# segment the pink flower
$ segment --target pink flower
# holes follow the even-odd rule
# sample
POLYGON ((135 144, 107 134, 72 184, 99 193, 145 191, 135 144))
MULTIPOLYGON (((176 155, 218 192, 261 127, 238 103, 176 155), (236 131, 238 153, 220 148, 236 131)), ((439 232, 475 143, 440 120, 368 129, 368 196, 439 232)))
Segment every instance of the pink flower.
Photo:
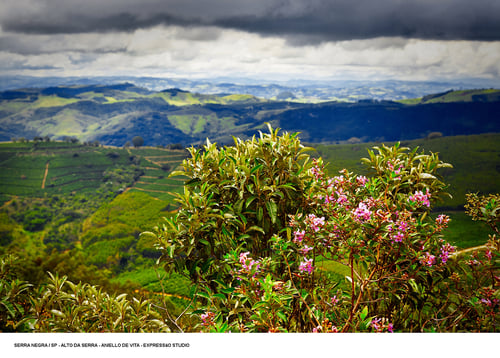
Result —
POLYGON ((246 252, 244 253, 240 253, 239 260, 240 264, 242 265, 242 269, 239 270, 240 275, 242 273, 247 274, 253 272, 253 276, 254 276, 259 272, 260 266, 260 261, 248 257, 249 253, 250 252, 246 252))
POLYGON ((403 221, 399 222, 399 224, 398 229, 403 232, 405 232, 407 229, 409 225, 407 222, 403 221))
POLYGON ((358 185, 359 186, 360 186, 364 187, 366 184, 368 180, 365 176, 357 176, 356 181, 358 185))
POLYGON ((435 263, 435 256, 430 254, 431 253, 427 252, 426 251, 425 256, 422 260, 421 258, 421 263, 426 265, 430 267, 434 265, 435 263))
POLYGON ((361 202, 355 210, 354 212, 355 218, 358 222, 364 222, 370 220, 371 216, 371 211, 370 211, 365 203, 361 202))
POLYGON ((300 263, 299 267, 299 271, 304 272, 308 272, 306 273, 312 274, 313 270, 312 261, 312 259, 310 259, 304 258, 304 261, 300 263))
POLYGON ((396 232, 396 233, 390 235, 391 239, 395 242, 402 242, 405 236, 404 237, 404 233, 400 232, 396 232))
POLYGON ((215 314, 212 312, 206 312, 208 313, 201 314, 200 318, 202 319, 202 325, 206 327, 206 326, 210 326, 214 324, 213 319, 215 318, 215 314))
POLYGON ((323 225, 324 227, 325 222, 325 218, 323 217, 317 217, 313 214, 309 214, 307 218, 307 222, 315 232, 318 232, 323 225))
POLYGON ((391 239, 395 242, 402 242, 405 237, 406 237, 405 233, 410 225, 405 221, 398 221, 398 222, 390 224, 388 227, 388 231, 392 234, 389 235, 391 239), (397 224, 397 229, 396 227, 397 224))
POLYGON ((380 318, 374 318, 371 322, 371 326, 377 331, 379 331, 381 328, 380 324, 379 324, 381 320, 380 318))
POLYGON ((298 230, 294 232, 294 237, 293 242, 296 243, 301 243, 305 236, 305 232, 304 230, 300 231, 298 230))
POLYGON ((314 168, 313 166, 310 170, 311 172, 317 180, 323 176, 323 173, 321 168, 316 165, 316 160, 314 163, 314 168))
POLYGON ((485 255, 490 262, 492 259, 492 252, 490 250, 486 250, 485 255))
POLYGON ((411 194, 408 200, 410 202, 419 204, 425 206, 430 207, 430 203, 429 199, 431 196, 431 195, 427 189, 426 195, 425 193, 424 195, 422 191, 416 191, 412 196, 411 194))
POLYGON ((442 226, 446 226, 448 223, 450 219, 449 216, 445 215, 442 214, 437 217, 436 220, 435 219, 437 225, 442 226))
POLYGON ((313 250, 313 248, 306 245, 305 244, 304 248, 302 248, 298 250, 301 254, 306 255, 309 251, 313 250))
POLYGON ((394 328, 392 323, 388 322, 389 321, 385 318, 381 319, 382 318, 375 318, 371 320, 371 325, 376 332, 383 332, 385 328, 387 331, 392 333, 394 328))
POLYGON ((345 183, 345 178, 342 176, 337 176, 333 178, 333 182, 336 187, 342 187, 345 183))
POLYGON ((239 257, 239 261, 241 264, 245 264, 245 262, 246 262, 248 258, 249 252, 244 252, 246 253, 240 253, 239 257))
POLYGON ((439 257, 440 257, 443 264, 445 264, 447 261, 449 257, 449 254, 454 252, 456 248, 448 243, 447 243, 441 247, 441 253, 439 257))
POLYGON ((337 199, 336 202, 340 205, 344 204, 344 203, 348 202, 348 198, 346 194, 345 195, 342 188, 341 188, 334 193, 337 195, 337 199))

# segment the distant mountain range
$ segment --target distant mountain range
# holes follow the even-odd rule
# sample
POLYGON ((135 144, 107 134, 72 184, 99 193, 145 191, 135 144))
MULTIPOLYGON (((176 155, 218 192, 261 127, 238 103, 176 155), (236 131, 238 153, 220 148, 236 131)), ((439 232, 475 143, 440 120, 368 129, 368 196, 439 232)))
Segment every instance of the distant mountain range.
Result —
MULTIPOLYGON (((500 90, 475 90, 447 91, 399 101, 379 100, 375 98, 359 99, 355 102, 335 101, 308 103, 291 92, 285 93, 273 100, 249 94, 236 94, 229 90, 221 94, 203 94, 175 88, 158 91, 128 83, 115 84, 84 84, 7 90, 0 93, 0 141, 23 137, 31 140, 34 136, 58 139, 73 137, 81 141, 98 141, 102 144, 121 146, 136 136, 143 136, 145 145, 162 145, 176 143, 186 145, 199 143, 206 138, 223 143, 232 142, 232 136, 248 137, 265 128, 265 121, 290 132, 301 132, 302 141, 314 143, 334 143, 368 141, 388 141, 421 138, 433 132, 443 136, 500 132, 500 90)), ((261 91, 265 86, 254 86, 261 91)), ((218 89, 226 86, 220 83, 218 89)))
POLYGON ((290 80, 286 81, 265 83, 247 78, 222 78, 200 79, 141 77, 122 76, 118 77, 44 77, 22 76, 0 76, 0 91, 10 90, 22 88, 42 88, 59 86, 82 85, 113 85, 119 83, 130 83, 140 87, 146 88, 151 91, 159 91, 170 88, 177 88, 195 93, 223 95, 230 94, 247 94, 266 99, 277 100, 290 100, 315 103, 321 101, 347 101, 354 102, 364 99, 387 100, 397 100, 418 98, 433 93, 439 93, 451 90, 458 90, 476 88, 500 88, 500 83, 493 81, 481 79, 462 79, 454 81, 403 81, 399 80, 371 81, 348 80, 326 81, 290 80))

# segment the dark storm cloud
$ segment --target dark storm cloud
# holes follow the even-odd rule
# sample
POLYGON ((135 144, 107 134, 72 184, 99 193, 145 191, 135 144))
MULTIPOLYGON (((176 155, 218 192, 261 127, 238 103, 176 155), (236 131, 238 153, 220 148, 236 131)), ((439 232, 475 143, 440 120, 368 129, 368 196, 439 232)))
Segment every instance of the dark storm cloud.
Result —
POLYGON ((306 9, 301 13, 284 14, 277 10, 266 17, 251 15, 217 19, 216 24, 222 27, 233 28, 269 35, 280 35, 293 39, 297 35, 297 41, 305 42, 310 41, 316 42, 374 38, 379 37, 395 37, 442 40, 470 40, 493 41, 500 40, 500 1, 477 0, 473 1, 463 0, 416 1, 372 0, 343 0, 339 1, 316 3, 316 6, 306 9))
POLYGON ((474 40, 493 41, 500 40, 500 1, 496 0, 298 0, 217 0, 207 1, 191 0, 97 1, 40 0, 34 3, 38 5, 30 8, 29 0, 18 0, 12 7, 16 11, 9 11, 9 5, 2 5, 0 19, 3 31, 36 34, 82 33, 91 32, 127 32, 159 25, 196 26, 215 26, 246 31, 268 36, 274 35, 283 36, 293 42, 314 42, 391 37, 450 40, 474 40), (22 12, 23 1, 28 1, 25 5, 27 10, 22 12))
POLYGON ((94 16, 85 15, 70 12, 62 14, 60 18, 55 21, 47 21, 43 18, 30 18, 8 19, 3 22, 3 29, 7 31, 29 34, 71 34, 80 33, 99 32, 103 33, 108 32, 128 32, 143 28, 149 28, 158 25, 174 25, 187 26, 195 22, 186 20, 167 14, 152 14, 144 18, 135 14, 125 12, 103 16, 94 15, 94 16))

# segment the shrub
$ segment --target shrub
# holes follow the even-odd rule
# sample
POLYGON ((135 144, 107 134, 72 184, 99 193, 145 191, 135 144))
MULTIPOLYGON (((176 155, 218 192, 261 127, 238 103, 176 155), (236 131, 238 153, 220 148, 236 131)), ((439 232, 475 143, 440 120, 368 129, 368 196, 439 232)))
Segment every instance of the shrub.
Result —
POLYGON ((183 207, 176 216, 166 220, 166 224, 157 231, 158 245, 164 248, 162 258, 167 268, 174 267, 178 270, 187 274, 196 282, 212 285, 215 279, 227 282, 233 277, 222 264, 228 252, 246 250, 257 256, 266 256, 271 254, 271 238, 285 227, 288 220, 287 215, 307 209, 307 199, 313 178, 309 170, 308 156, 304 152, 309 149, 302 147, 296 135, 285 134, 279 138, 277 130, 271 130, 270 134, 262 134, 258 140, 254 138, 244 142, 235 138, 235 146, 219 148, 207 140, 206 146, 200 149, 190 148, 191 158, 184 160, 182 164, 183 171, 171 173, 187 177, 184 193, 178 195, 177 200, 183 207))
MULTIPOLYGON (((397 145, 375 147, 363 161, 372 169, 369 178, 343 170, 335 178, 325 175, 321 159, 311 162, 296 136, 270 129, 270 133, 244 142, 236 139, 234 147, 219 148, 209 142, 202 150, 190 149, 191 158, 184 162, 181 174, 188 177, 184 194, 178 197, 182 210, 154 233, 166 268, 186 275, 196 284, 202 308, 192 312, 199 316, 201 329, 207 331, 279 331, 294 332, 407 331, 498 330, 498 294, 494 277, 498 277, 498 264, 477 265, 461 260, 462 256, 443 237, 449 218, 443 214, 432 220, 429 214, 434 203, 446 194, 446 187, 436 171, 451 165, 442 162, 436 153, 426 154, 397 145), (337 265, 345 266, 348 272, 343 279, 327 268, 337 265)), ((491 259, 498 256, 498 244, 492 243, 485 255, 491 259)))

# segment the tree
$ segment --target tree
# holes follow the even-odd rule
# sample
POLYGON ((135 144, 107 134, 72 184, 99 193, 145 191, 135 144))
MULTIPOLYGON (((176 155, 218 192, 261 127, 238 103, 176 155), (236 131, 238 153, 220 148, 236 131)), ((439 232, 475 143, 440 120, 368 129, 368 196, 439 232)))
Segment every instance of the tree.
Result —
POLYGON ((132 138, 132 143, 137 149, 137 147, 141 147, 144 143, 144 139, 140 136, 136 136, 132 138))

